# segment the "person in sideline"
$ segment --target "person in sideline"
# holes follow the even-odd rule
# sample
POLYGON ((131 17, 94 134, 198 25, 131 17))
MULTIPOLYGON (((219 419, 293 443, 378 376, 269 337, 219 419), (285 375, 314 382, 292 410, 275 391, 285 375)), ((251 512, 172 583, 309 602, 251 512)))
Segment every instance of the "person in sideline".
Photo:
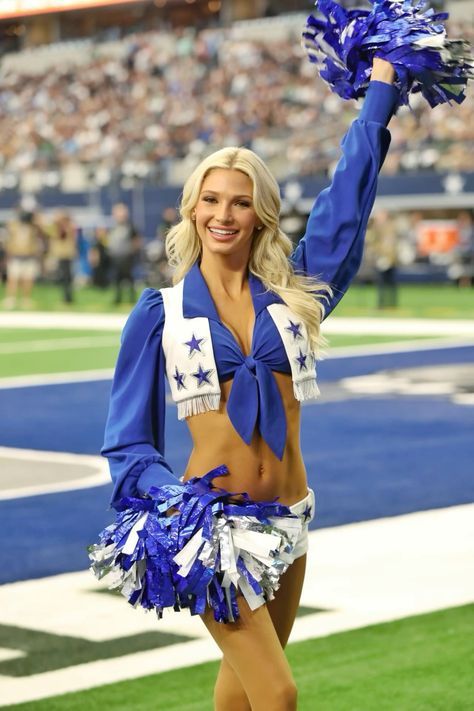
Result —
POLYGON ((111 267, 112 277, 112 282, 115 291, 114 304, 119 305, 122 301, 124 284, 128 284, 130 302, 134 303, 136 299, 135 281, 134 272, 141 248, 141 239, 130 218, 128 207, 123 203, 116 203, 112 209, 112 214, 115 224, 110 230, 107 237, 107 249, 111 267))
POLYGON ((7 224, 5 246, 7 278, 5 295, 3 306, 7 309, 15 308, 19 294, 21 298, 21 305, 25 308, 30 308, 33 304, 31 296, 34 284, 40 270, 40 259, 42 248, 40 236, 41 232, 37 223, 37 219, 34 211, 24 207, 20 207, 15 218, 7 224))
POLYGON ((58 281, 62 289, 63 302, 69 304, 74 300, 73 292, 74 272, 75 263, 78 256, 77 241, 77 229, 71 217, 67 212, 62 211, 57 213, 52 222, 45 229, 48 236, 48 259, 54 263, 58 281))

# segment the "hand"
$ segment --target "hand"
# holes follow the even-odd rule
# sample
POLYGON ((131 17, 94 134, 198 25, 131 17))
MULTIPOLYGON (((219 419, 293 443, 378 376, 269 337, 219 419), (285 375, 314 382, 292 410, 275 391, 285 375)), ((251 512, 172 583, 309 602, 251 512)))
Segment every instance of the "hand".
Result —
POLYGON ((390 84, 394 83, 396 77, 396 73, 394 68, 392 64, 387 61, 374 56, 371 75, 370 80, 375 80, 384 82, 390 84))

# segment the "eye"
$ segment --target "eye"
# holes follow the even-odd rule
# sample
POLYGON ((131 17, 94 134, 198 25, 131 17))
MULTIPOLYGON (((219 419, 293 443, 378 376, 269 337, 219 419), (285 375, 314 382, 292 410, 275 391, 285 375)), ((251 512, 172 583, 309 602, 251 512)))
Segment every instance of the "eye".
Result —
POLYGON ((204 196, 202 199, 203 201, 208 203, 212 203, 216 202, 216 198, 215 198, 211 196, 204 196))
POLYGON ((242 207, 249 208, 251 207, 250 203, 248 201, 240 200, 242 201, 238 201, 236 204, 242 207))

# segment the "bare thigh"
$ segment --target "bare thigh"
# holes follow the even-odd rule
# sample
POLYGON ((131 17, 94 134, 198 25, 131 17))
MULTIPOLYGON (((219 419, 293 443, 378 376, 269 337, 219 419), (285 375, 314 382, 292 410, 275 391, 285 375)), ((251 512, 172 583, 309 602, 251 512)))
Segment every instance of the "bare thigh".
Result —
POLYGON ((307 554, 305 554, 295 560, 286 572, 281 579, 280 587, 275 596, 275 599, 267 603, 268 610, 278 636, 282 647, 285 647, 288 641, 298 609, 305 575, 307 554))
POLYGON ((225 709, 229 711, 247 711, 260 709, 277 708, 277 704, 282 703, 281 708, 293 708, 292 699, 295 694, 292 673, 283 650, 288 640, 298 608, 304 576, 306 561, 306 556, 302 556, 295 561, 283 576, 274 600, 252 612, 243 598, 239 598, 240 619, 236 622, 225 625, 214 621, 212 613, 209 609, 202 618, 224 655, 216 682, 215 697, 216 710, 225 709), (268 694, 274 695, 273 702, 268 694))

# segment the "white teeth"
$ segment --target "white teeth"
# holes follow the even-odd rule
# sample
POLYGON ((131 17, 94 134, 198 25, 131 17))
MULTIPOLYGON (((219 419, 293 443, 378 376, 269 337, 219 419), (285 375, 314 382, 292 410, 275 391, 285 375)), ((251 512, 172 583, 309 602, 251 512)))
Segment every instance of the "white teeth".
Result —
POLYGON ((238 230, 226 230, 214 228, 209 228, 211 232, 217 234, 225 236, 230 235, 236 234, 238 230))

